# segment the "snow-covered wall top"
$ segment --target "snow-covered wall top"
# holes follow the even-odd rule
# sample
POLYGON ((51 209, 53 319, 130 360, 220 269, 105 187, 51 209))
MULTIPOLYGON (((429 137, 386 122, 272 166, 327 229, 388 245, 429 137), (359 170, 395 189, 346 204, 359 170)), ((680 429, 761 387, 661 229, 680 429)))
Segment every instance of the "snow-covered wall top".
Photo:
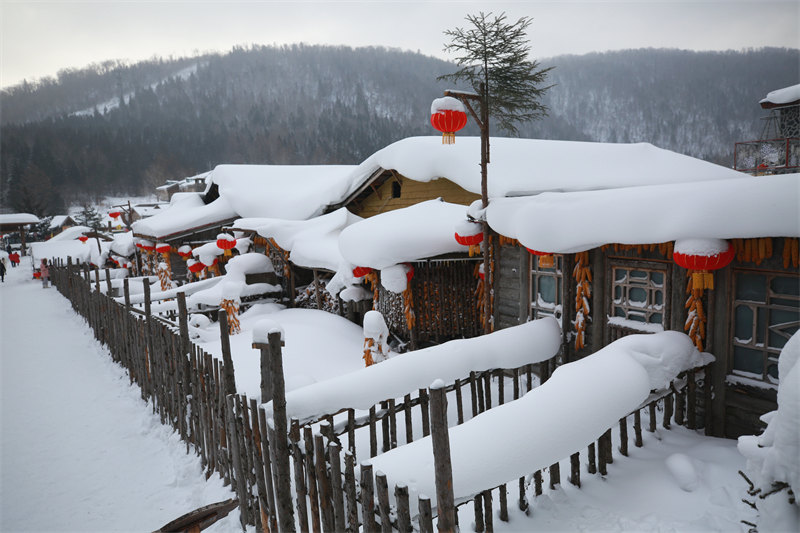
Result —
POLYGON ((494 199, 487 209, 487 221, 498 233, 519 240, 526 247, 544 252, 565 253, 587 250, 607 243, 638 244, 658 243, 690 238, 717 238, 800 237, 800 173, 765 177, 747 177, 725 180, 607 190, 560 193, 544 193, 534 197, 494 199), (546 223, 556 220, 558 224, 546 223))
MULTIPOLYGON (((288 418, 296 417, 302 422, 346 408, 365 410, 380 402, 390 398, 400 398, 410 392, 427 387, 437 378, 449 383, 469 375, 470 371, 481 371, 499 368, 517 368, 529 363, 544 361, 554 356, 559 349, 561 340, 560 327, 555 319, 548 317, 470 339, 454 340, 441 345, 405 353, 357 371, 288 392, 286 398, 288 418)), ((272 412, 272 402, 265 405, 270 417, 272 412)))
POLYGON ((787 104, 795 101, 800 100, 800 84, 791 86, 769 92, 766 97, 758 102, 762 104, 766 103, 769 104, 787 104))
POLYGON ((339 238, 339 246, 344 257, 351 265, 382 269, 399 263, 413 261, 453 252, 464 252, 468 248, 457 243, 454 237, 456 225, 465 219, 465 206, 445 202, 438 199, 419 203, 409 207, 380 214, 358 222, 344 229, 339 238))
POLYGON ((173 196, 168 208, 161 212, 148 218, 134 222, 131 226, 136 235, 145 235, 159 239, 194 228, 235 218, 237 214, 230 205, 226 198, 221 197, 208 204, 204 204, 202 197, 199 193, 178 193, 173 196))
POLYGON ((219 165, 214 170, 210 179, 219 186, 220 196, 226 198, 236 213, 241 217, 265 217, 295 220, 303 220, 319 214, 329 205, 340 201, 348 190, 354 166, 334 165, 315 166, 301 165, 219 165))
POLYGON ((39 223, 40 219, 36 216, 32 214, 26 213, 14 213, 10 214, 0 214, 0 225, 7 224, 32 224, 39 223))
MULTIPOLYGON (((651 390, 665 387, 682 370, 706 364, 713 359, 710 355, 697 352, 688 336, 678 332, 669 331, 650 335, 630 335, 581 360, 559 366, 548 381, 516 400, 485 412, 467 422, 449 429, 454 494, 457 501, 546 467, 584 448, 647 399, 651 390)), ((429 436, 368 460, 375 470, 386 474, 390 487, 402 483, 408 484, 410 500, 416 502, 419 494, 435 495, 434 464, 429 436)))
POLYGON ((233 224, 235 228, 253 230, 265 238, 273 238, 282 249, 290 252, 290 260, 296 265, 307 268, 319 268, 336 271, 345 261, 340 251, 338 241, 341 230, 363 219, 351 213, 344 207, 338 210, 315 218, 303 221, 263 218, 250 218, 240 219, 233 224))
MULTIPOLYGON (((743 174, 720 166, 656 147, 647 143, 619 144, 508 138, 490 139, 490 163, 488 167, 488 188, 490 197, 516 196, 547 191, 569 191, 602 189, 642 185, 732 178, 743 174)), ((442 145, 440 137, 413 137, 400 140, 375 153, 362 163, 354 173, 353 186, 357 186, 378 168, 393 169, 410 179, 424 182, 444 177, 473 193, 480 194, 480 137, 457 137, 455 145, 442 145)))

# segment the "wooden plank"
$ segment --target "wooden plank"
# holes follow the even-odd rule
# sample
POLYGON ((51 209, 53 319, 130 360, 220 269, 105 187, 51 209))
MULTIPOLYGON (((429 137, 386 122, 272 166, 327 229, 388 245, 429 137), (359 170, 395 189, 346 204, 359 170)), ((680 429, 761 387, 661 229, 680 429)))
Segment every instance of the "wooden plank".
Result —
POLYGON ((452 469, 450 458, 449 434, 447 420, 447 401, 444 387, 430 388, 431 435, 433 449, 438 518, 437 525, 439 532, 455 531, 456 527, 455 518, 455 508, 452 481, 452 469))
POLYGON ((410 508, 408 488, 405 484, 400 484, 395 487, 395 498, 397 513, 397 528, 399 533, 411 533, 413 530, 411 523, 410 512, 410 508))
POLYGON ((347 511, 347 531, 351 533, 357 533, 359 530, 358 505, 356 492, 355 471, 355 455, 349 451, 345 453, 345 467, 344 488, 347 511))
POLYGON ((343 481, 341 469, 341 446, 332 441, 329 445, 331 495, 334 517, 334 530, 340 532, 346 530, 346 518, 344 506, 344 500, 343 481))
POLYGON ((390 511, 388 487, 386 475, 381 472, 377 472, 375 478, 375 482, 378 501, 378 508, 381 521, 381 533, 392 533, 393 530, 390 516, 390 511))
POLYGON ((433 533, 433 526, 431 502, 429 497, 422 495, 418 499, 418 507, 419 511, 418 520, 419 533, 433 533))
POLYGON ((318 434, 314 436, 314 447, 317 479, 320 507, 322 518, 323 531, 326 533, 332 533, 336 531, 332 494, 331 481, 328 475, 327 463, 325 455, 325 447, 322 435, 318 434))

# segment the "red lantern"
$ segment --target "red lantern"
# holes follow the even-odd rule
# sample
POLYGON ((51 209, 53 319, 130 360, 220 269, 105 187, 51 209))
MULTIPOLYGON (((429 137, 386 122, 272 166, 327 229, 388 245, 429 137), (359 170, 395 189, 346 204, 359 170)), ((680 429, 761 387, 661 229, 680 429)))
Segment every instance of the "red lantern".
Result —
POLYGON ((369 267, 364 267, 358 266, 354 268, 352 272, 354 277, 359 278, 364 276, 372 272, 374 270, 373 269, 369 267))
POLYGON ((727 243, 727 249, 716 253, 688 253, 680 251, 680 246, 676 243, 676 251, 673 252, 673 258, 676 264, 687 269, 693 270, 692 279, 693 289, 714 289, 713 276, 710 271, 720 269, 730 264, 735 256, 735 250, 731 243, 727 243))
POLYGON ((155 246, 155 251, 159 253, 165 254, 170 252, 171 248, 172 247, 168 244, 164 243, 157 243, 155 246))
POLYGON ((118 211, 114 211, 109 213, 109 216, 114 219, 118 218, 121 214, 122 213, 118 211))
POLYGON ((82 243, 86 243, 88 241, 88 237, 86 236, 81 236, 77 238, 79 239, 78 240, 82 242, 82 243))
POLYGON ((527 250, 533 255, 539 257, 538 266, 541 268, 554 268, 554 256, 550 253, 537 251, 526 247, 526 251, 527 250))
POLYGON ((406 274, 407 279, 407 283, 410 283, 414 276, 415 272, 414 266, 412 264, 408 263, 404 263, 407 269, 406 274))
POLYGON ((152 252, 155 250, 155 246, 149 241, 144 240, 140 242, 140 249, 147 252, 152 252))
POLYGON ((476 246, 480 244, 483 240, 483 234, 482 232, 472 235, 460 235, 457 231, 455 234, 455 239, 459 244, 467 246, 476 246))
POLYGON ((206 267, 202 262, 191 259, 187 261, 187 266, 190 272, 196 274, 202 271, 206 267))
POLYGON ((434 128, 443 133, 442 144, 455 144, 455 132, 463 128, 467 122, 467 118, 466 111, 463 104, 457 99, 452 97, 446 97, 433 100, 431 107, 431 124, 434 128))
POLYGON ((190 246, 188 245, 184 245, 180 247, 179 247, 177 251, 178 255, 182 258, 187 259, 192 256, 192 250, 190 246))
POLYGON ((217 237, 216 243, 218 248, 224 251, 224 255, 227 257, 231 256, 231 251, 236 245, 236 239, 230 235, 224 233, 220 233, 217 237))

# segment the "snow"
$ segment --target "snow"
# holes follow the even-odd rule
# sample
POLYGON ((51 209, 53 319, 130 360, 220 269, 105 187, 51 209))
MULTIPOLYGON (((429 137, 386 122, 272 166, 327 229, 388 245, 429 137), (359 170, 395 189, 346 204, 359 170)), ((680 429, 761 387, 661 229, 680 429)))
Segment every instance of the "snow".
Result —
MULTIPOLYGON (((542 469, 583 449, 643 403, 653 389, 663 389, 681 371, 709 361, 697 351, 687 335, 670 331, 650 335, 629 335, 582 359, 558 367, 549 380, 517 400, 494 408, 450 430, 450 449, 453 474, 453 490, 456 501, 469 498, 476 493, 542 469), (492 449, 492 461, 485 453, 492 449)), ((430 436, 369 459, 375 470, 385 472, 390 486, 407 482, 412 502, 421 493, 436 494, 430 436)), ((376 366, 388 366, 408 353, 376 366)), ((556 320, 548 319, 550 323, 557 328, 556 320)))
POLYGON ((729 249, 730 245, 726 240, 718 239, 704 239, 691 238, 687 239, 679 239, 675 241, 674 248, 674 252, 686 255, 694 255, 698 256, 711 257, 719 255, 725 252, 729 249))
POLYGON ((49 227, 50 230, 57 229, 61 227, 65 223, 69 217, 68 215, 57 215, 52 217, 49 227))
POLYGON ((607 243, 646 244, 693 238, 717 239, 800 236, 800 173, 758 178, 752 177, 678 184, 564 193, 551 192, 532 197, 494 199, 487 209, 487 219, 492 228, 504 236, 517 239, 528 248, 556 253, 568 253, 587 250, 607 243), (653 217, 655 206, 670 206, 657 216, 653 217), (548 224, 543 230, 542 222, 557 219, 560 224, 548 224))
POLYGON ((40 222, 40 219, 36 216, 32 214, 26 213, 13 213, 9 214, 0 214, 0 225, 13 224, 35 224, 40 222))
POLYGON ((666 458, 666 464, 671 474, 673 475, 681 489, 687 492, 692 492, 699 486, 699 479, 697 469, 689 457, 682 453, 675 453, 666 458))
POLYGON ((451 97, 441 97, 433 100, 431 106, 431 113, 432 115, 442 111, 450 110, 455 111, 460 111, 466 113, 466 109, 463 103, 458 99, 451 97))
MULTIPOLYGON (((491 149, 491 162, 488 168, 488 193, 490 198, 535 194, 545 191, 576 191, 735 178, 743 174, 726 168, 656 147, 647 143, 621 144, 525 139, 492 137, 490 141, 491 149)), ((459 137, 458 142, 443 149, 440 137, 411 137, 395 142, 372 155, 355 170, 351 190, 353 191, 379 168, 392 169, 412 180, 426 182, 444 177, 473 193, 480 194, 480 137, 459 137)))
POLYGON ((168 240, 172 236, 191 229, 212 225, 234 219, 238 216, 226 199, 221 197, 208 204, 204 204, 201 193, 175 193, 172 198, 168 208, 153 216, 134 222, 131 226, 136 235, 143 235, 158 240, 168 240))
POLYGON ((253 329, 252 337, 253 343, 265 344, 269 344, 269 335, 275 333, 280 334, 280 339, 281 341, 285 340, 285 332, 279 323, 271 319, 262 319, 256 323, 253 329))
POLYGON ((295 220, 303 220, 321 214, 325 207, 341 200, 349 186, 351 173, 354 167, 345 165, 219 165, 212 171, 211 180, 219 186, 220 197, 225 198, 239 217, 266 217, 295 220))
POLYGON ((766 97, 758 103, 786 104, 800 100, 800 84, 787 87, 769 92, 766 97))
MULTIPOLYGON (((301 422, 325 414, 335 413, 342 409, 352 408, 365 410, 385 399, 403 397, 406 393, 426 387, 436 379, 443 379, 450 383, 469 375, 469 371, 480 371, 497 368, 517 368, 527 364, 549 359, 560 349, 561 331, 555 319, 549 317, 475 338, 455 340, 436 346, 406 353, 393 357, 383 362, 287 393, 287 418, 297 417, 301 422)), ((266 405, 266 409, 271 413, 272 403, 266 405)))
POLYGON ((132 231, 117 233, 113 234, 113 240, 110 246, 111 251, 123 257, 131 257, 135 251, 135 248, 132 231))
POLYGON ((379 214, 351 225, 344 229, 339 238, 339 246, 346 261, 354 265, 374 268, 379 270, 404 262, 409 262, 454 252, 465 252, 467 247, 456 243, 454 236, 454 226, 464 218, 464 206, 445 202, 438 199, 418 203, 409 207, 379 214))
POLYGON ((290 220, 267 218, 248 218, 236 220, 233 228, 252 230, 266 238, 273 238, 280 248, 290 252, 290 260, 295 264, 302 267, 316 269, 338 270, 345 261, 339 249, 338 241, 339 235, 343 229, 363 219, 341 208, 336 211, 307 220, 290 220))
MULTIPOLYGON (((152 531, 195 508, 236 497, 216 474, 206 481, 199 457, 186 453, 186 446, 171 428, 163 425, 120 366, 113 363, 107 350, 94 340, 86 324, 54 288, 42 289, 41 283, 30 280, 30 267, 11 268, 0 288, 0 381, 2 431, 0 437, 0 531, 152 531)), ((238 509, 206 531, 240 531, 238 509)))
POLYGON ((402 264, 386 267, 381 271, 380 280, 381 284, 385 289, 398 294, 403 292, 407 289, 408 283, 408 275, 411 270, 410 266, 402 264))

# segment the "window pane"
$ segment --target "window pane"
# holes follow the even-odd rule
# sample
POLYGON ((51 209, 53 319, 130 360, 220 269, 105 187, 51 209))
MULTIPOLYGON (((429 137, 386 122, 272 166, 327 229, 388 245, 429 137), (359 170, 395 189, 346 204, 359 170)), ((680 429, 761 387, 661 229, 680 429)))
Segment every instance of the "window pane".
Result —
POLYGON ((631 287, 628 294, 629 300, 629 304, 635 307, 645 307, 647 303, 647 293, 644 289, 637 287, 631 287))
POLYGON ((547 303, 552 304, 556 304, 556 285, 554 277, 544 276, 540 276, 538 286, 539 294, 539 299, 547 303))
POLYGON ((663 304, 663 292, 659 290, 656 291, 655 290, 653 294, 654 298, 654 303, 659 306, 663 304))
POLYGON ((784 295, 800 296, 800 278, 796 277, 775 277, 771 283, 771 289, 776 293, 784 295))
POLYGON ((736 299, 760 302, 766 303, 766 276, 759 274, 749 274, 741 273, 737 276, 736 291, 736 299))
POLYGON ((627 277, 626 275, 626 271, 623 269, 619 268, 615 268, 614 271, 614 278, 616 282, 621 282, 625 281, 627 277))
POLYGON ((775 362, 775 364, 768 364, 767 369, 767 373, 769 377, 771 382, 777 383, 779 380, 778 370, 778 366, 775 362))
POLYGON ((631 271, 630 272, 630 276, 631 280, 640 281, 646 281, 648 277, 648 272, 640 270, 633 270, 631 271))
POLYGON ((614 298, 615 302, 621 302, 622 297, 623 293, 623 288, 620 286, 615 286, 614 289, 614 298))
POLYGON ((663 315, 660 313, 655 313, 650 316, 649 323, 656 324, 663 324, 663 315))
POLYGON ((735 322, 734 327, 734 336, 737 342, 748 344, 752 342, 753 330, 753 313, 752 309, 743 305, 740 305, 735 308, 734 318, 735 322))
POLYGON ((661 272, 651 272, 651 280, 655 285, 660 287, 663 286, 664 280, 664 274, 661 272))
POLYGON ((763 378, 763 357, 762 352, 738 346, 734 346, 734 363, 733 368, 736 370, 748 373, 759 379, 763 378))

